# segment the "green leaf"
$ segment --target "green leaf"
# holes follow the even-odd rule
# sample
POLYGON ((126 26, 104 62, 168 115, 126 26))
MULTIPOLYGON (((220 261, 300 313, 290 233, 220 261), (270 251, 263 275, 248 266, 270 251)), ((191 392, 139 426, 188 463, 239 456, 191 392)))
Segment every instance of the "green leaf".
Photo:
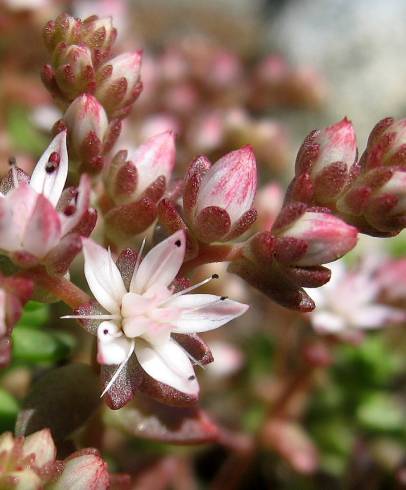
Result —
POLYGON ((25 326, 20 326, 13 330, 12 336, 13 342, 13 358, 17 361, 23 361, 33 363, 50 362, 54 363, 68 357, 71 351, 71 347, 61 335, 46 331, 33 329, 25 326))
POLYGON ((34 301, 30 301, 25 305, 22 316, 16 326, 36 327, 40 327, 47 323, 49 319, 49 306, 45 304, 34 301))
POLYGON ((382 393, 375 393, 367 397, 359 407, 356 414, 359 422, 366 429, 379 432, 399 432, 400 435, 404 430, 404 412, 400 404, 392 396, 382 393))
POLYGON ((13 430, 14 425, 18 414, 19 406, 17 400, 13 396, 3 389, 0 388, 0 433, 9 430, 13 430))

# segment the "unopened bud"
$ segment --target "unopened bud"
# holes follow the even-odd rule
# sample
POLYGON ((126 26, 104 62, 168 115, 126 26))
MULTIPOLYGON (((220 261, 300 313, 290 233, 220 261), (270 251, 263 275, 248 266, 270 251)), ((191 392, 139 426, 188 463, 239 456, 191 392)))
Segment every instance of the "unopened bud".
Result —
POLYGON ((392 118, 386 118, 377 123, 372 131, 369 138, 366 150, 362 156, 361 161, 363 170, 366 171, 379 166, 390 166, 394 165, 406 168, 406 119, 401 119, 396 121, 392 118))
POLYGON ((81 21, 74 18, 65 13, 60 15, 54 20, 49 21, 45 26, 43 32, 43 36, 46 47, 52 52, 59 43, 74 44, 80 41, 81 21))
POLYGON ((236 151, 230 152, 219 160, 208 169, 205 165, 201 166, 198 159, 192 163, 185 181, 184 204, 190 223, 201 240, 207 242, 230 239, 240 235, 247 230, 256 218, 256 213, 252 206, 256 190, 257 178, 255 155, 249 145, 236 151))
POLYGON ((357 154, 357 148, 355 132, 351 122, 346 117, 343 120, 324 129, 312 132, 305 140, 299 151, 296 163, 296 174, 300 176, 305 173, 309 174, 313 183, 314 193, 316 198, 319 203, 324 203, 335 199, 347 182, 350 169, 355 162, 357 154))
POLYGON ((89 48, 85 46, 69 45, 62 43, 56 49, 54 55, 53 63, 55 80, 61 93, 70 101, 82 93, 95 91, 95 75, 93 65, 91 52, 89 48))
POLYGON ((113 26, 111 17, 106 17, 100 18, 97 16, 92 16, 82 21, 81 36, 81 41, 92 49, 96 51, 95 55, 96 61, 103 60, 108 54, 117 36, 117 31, 113 26))
POLYGON ((103 147, 103 142, 106 136, 108 125, 107 116, 103 108, 96 98, 91 95, 85 94, 75 99, 66 111, 63 120, 68 130, 70 149, 73 150, 74 156, 83 162, 90 163, 99 158, 102 153, 103 147))
POLYGON ((292 256, 291 260, 295 265, 302 266, 313 266, 331 262, 343 256, 355 246, 357 241, 357 229, 331 214, 323 212, 306 211, 305 213, 281 232, 277 233, 277 238, 283 238, 283 250, 280 251, 285 257, 292 256))
POLYGON ((170 178, 175 164, 176 151, 175 146, 175 134, 171 131, 167 131, 150 138, 136 149, 128 152, 128 156, 120 152, 115 156, 106 179, 106 186, 109 193, 114 202, 118 204, 127 203, 138 199, 147 191, 148 197, 155 201, 161 197, 170 178))
POLYGON ((97 86, 96 95, 98 99, 103 105, 109 114, 114 117, 128 113, 132 105, 139 95, 141 91, 142 87, 140 80, 140 75, 142 51, 136 51, 132 53, 125 53, 116 57, 102 65, 97 72, 97 77, 98 81, 97 86))

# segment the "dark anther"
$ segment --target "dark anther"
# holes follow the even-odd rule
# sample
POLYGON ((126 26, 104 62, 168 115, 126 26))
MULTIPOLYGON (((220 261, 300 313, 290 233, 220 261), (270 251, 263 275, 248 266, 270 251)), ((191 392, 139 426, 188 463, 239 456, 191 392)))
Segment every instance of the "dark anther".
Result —
POLYGON ((104 329, 103 332, 104 335, 107 335, 109 333, 108 329, 104 329))
POLYGON ((9 165, 11 166, 15 166, 16 164, 16 157, 14 156, 10 156, 8 160, 9 165))
POLYGON ((195 379, 197 377, 193 375, 192 375, 188 377, 188 380, 191 381, 195 379))
POLYGON ((219 275, 217 274, 213 274, 212 277, 212 279, 218 279, 219 277, 219 275))
POLYGON ((181 240, 177 240, 175 243, 176 246, 179 247, 181 246, 181 240))
POLYGON ((60 154, 57 152, 52 152, 50 156, 49 157, 48 162, 45 168, 46 172, 48 173, 52 173, 58 168, 60 161, 60 154))
POLYGON ((227 296, 223 296, 219 298, 221 299, 219 300, 223 301, 229 298, 227 296))
POLYGON ((72 204, 70 204, 66 206, 64 210, 64 215, 67 216, 71 216, 75 213, 76 209, 76 207, 72 204))

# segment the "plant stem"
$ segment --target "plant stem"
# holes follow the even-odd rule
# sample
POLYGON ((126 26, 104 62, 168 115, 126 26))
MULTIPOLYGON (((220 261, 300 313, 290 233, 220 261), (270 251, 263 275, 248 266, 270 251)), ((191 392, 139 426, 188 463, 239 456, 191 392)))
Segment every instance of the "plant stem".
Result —
POLYGON ((22 277, 30 278, 36 284, 43 288, 58 298, 71 308, 75 309, 84 304, 90 301, 90 296, 81 289, 66 278, 54 275, 49 275, 44 268, 40 267, 30 269, 19 274, 22 277))

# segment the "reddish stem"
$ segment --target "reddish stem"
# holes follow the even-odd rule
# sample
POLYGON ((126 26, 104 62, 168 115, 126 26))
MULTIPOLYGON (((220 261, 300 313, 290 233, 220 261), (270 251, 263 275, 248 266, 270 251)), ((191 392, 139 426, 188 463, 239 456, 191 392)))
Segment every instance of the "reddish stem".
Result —
POLYGON ((242 255, 242 248, 241 244, 235 244, 207 245, 201 244, 199 250, 199 255, 183 264, 183 265, 180 271, 180 275, 184 275, 201 265, 209 263, 231 261, 235 260, 242 255))
POLYGON ((19 274, 21 277, 25 277, 34 281, 38 285, 46 290, 58 298, 71 308, 75 309, 84 304, 90 302, 90 297, 84 291, 67 279, 63 277, 49 275, 44 268, 36 268, 30 269, 19 274))

